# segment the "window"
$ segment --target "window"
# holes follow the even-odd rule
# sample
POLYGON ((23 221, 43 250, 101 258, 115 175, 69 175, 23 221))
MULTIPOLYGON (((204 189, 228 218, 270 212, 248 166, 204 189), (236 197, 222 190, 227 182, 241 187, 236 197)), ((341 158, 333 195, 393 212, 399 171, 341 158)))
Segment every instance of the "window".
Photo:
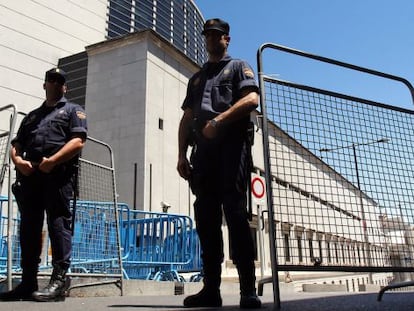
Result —
POLYGON ((313 243, 312 239, 310 239, 308 240, 309 250, 309 255, 312 260, 314 258, 313 247, 313 243))
POLYGON ((327 257, 328 263, 331 263, 332 262, 331 258, 330 243, 329 241, 326 242, 327 250, 327 257))
POLYGON ((289 243, 289 235, 287 234, 283 234, 284 238, 284 247, 285 257, 285 261, 290 261, 291 259, 289 243))
POLYGON ((159 126, 159 129, 162 130, 163 130, 163 119, 159 118, 158 122, 159 126))
POLYGON ((319 257, 322 262, 323 257, 322 248, 322 240, 318 240, 319 256, 319 257))
POLYGON ((343 263, 347 263, 347 256, 345 254, 345 248, 343 244, 341 246, 342 253, 342 257, 343 263))
POLYGON ((298 251, 298 256, 299 262, 303 262, 303 256, 302 241, 301 237, 297 237, 298 251))
POLYGON ((334 247, 336 260, 336 263, 339 263, 339 257, 338 248, 338 244, 336 243, 334 243, 334 247))

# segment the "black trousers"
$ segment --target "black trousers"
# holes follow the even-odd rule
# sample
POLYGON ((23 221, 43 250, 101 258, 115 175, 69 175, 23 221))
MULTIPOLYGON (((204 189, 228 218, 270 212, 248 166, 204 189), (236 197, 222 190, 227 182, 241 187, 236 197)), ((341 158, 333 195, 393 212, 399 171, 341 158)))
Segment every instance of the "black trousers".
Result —
POLYGON ((73 196, 73 187, 72 178, 56 173, 45 174, 40 172, 36 172, 32 175, 19 177, 17 182, 13 186, 13 191, 18 204, 20 215, 20 224, 21 266, 23 270, 23 280, 25 280, 25 275, 29 280, 33 280, 37 273, 42 247, 42 232, 45 213, 46 211, 48 229, 52 253, 52 265, 58 265, 64 269, 68 269, 70 265, 70 261, 72 246, 71 221, 72 217, 70 209, 70 200, 73 196))
POLYGON ((249 176, 246 139, 242 137, 233 137, 229 139, 225 139, 218 141, 213 141, 204 140, 197 143, 193 150, 191 161, 193 169, 190 184, 196 199, 194 204, 196 225, 202 249, 202 256, 205 278, 212 279, 214 284, 221 273, 221 264, 224 258, 223 249, 222 224, 223 211, 228 228, 233 262, 239 267, 239 272, 243 273, 243 267, 253 268, 255 251, 248 221, 247 202, 247 183, 249 176))

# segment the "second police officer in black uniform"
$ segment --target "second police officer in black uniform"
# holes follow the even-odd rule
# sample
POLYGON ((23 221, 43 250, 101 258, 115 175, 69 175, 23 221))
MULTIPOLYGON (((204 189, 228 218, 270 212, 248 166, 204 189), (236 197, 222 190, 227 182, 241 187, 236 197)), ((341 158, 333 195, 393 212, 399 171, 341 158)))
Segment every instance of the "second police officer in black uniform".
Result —
POLYGON ((221 266, 223 259, 222 212, 224 212, 229 232, 232 257, 239 273, 240 289, 240 308, 257 308, 261 306, 255 287, 254 245, 249 226, 247 208, 247 184, 249 180, 249 147, 248 130, 251 112, 258 107, 258 87, 251 67, 244 61, 231 58, 226 52, 230 41, 228 23, 220 19, 209 19, 203 28, 209 60, 189 81, 186 97, 182 106, 184 111, 179 128, 179 153, 177 169, 181 177, 189 181, 196 200, 194 204, 196 225, 201 244, 204 276, 204 287, 198 294, 187 297, 184 301, 185 307, 222 307, 222 301, 220 293, 221 273, 221 266), (187 149, 190 144, 194 144, 191 156, 191 164, 187 158, 187 149))
POLYGON ((46 99, 41 106, 28 114, 23 120, 16 136, 12 141, 11 158, 16 168, 16 181, 13 186, 13 191, 20 211, 20 234, 22 281, 18 286, 9 292, 0 293, 0 300, 20 300, 55 301, 64 300, 69 283, 66 273, 70 265, 72 246, 72 217, 70 207, 70 201, 74 193, 74 180, 78 156, 84 145, 87 135, 87 128, 86 115, 82 107, 67 100, 64 96, 66 89, 66 73, 57 67, 46 72, 43 86, 46 94, 46 99), (46 211, 49 236, 51 244, 53 272, 49 283, 43 290, 38 290, 37 276, 42 246, 42 229, 46 211))

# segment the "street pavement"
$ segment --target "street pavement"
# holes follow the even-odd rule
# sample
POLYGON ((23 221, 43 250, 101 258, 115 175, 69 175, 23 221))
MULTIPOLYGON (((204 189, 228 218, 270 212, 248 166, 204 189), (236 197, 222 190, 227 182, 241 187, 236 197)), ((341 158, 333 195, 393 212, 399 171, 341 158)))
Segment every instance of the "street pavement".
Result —
MULTIPOLYGON (((40 303, 28 301, 20 302, 0 302, 0 311, 36 311, 50 310, 59 311, 99 311, 103 310, 112 311, 152 311, 159 310, 163 311, 194 310, 221 310, 226 311, 235 310, 239 310, 238 304, 239 296, 233 293, 229 294, 223 293, 223 308, 183 308, 182 303, 185 296, 181 295, 172 295, 160 296, 156 295, 136 296, 87 297, 83 298, 73 297, 69 297, 63 302, 40 303)), ((296 292, 291 291, 287 292, 281 292, 281 311, 353 311, 414 311, 414 292, 407 291, 391 292, 386 292, 380 302, 377 301, 377 293, 344 293, 332 292, 316 293, 296 292)), ((273 302, 273 295, 269 290, 261 297, 263 304, 261 310, 278 310, 273 302)))

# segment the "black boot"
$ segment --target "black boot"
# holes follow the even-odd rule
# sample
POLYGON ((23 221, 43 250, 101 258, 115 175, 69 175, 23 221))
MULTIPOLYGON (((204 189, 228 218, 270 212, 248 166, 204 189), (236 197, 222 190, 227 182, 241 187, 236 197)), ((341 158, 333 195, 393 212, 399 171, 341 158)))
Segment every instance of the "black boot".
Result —
POLYGON ((220 294, 221 272, 221 267, 217 267, 213 272, 208 273, 205 268, 203 281, 204 285, 200 292, 196 294, 189 296, 184 299, 184 307, 192 308, 201 307, 222 307, 222 299, 220 294))
POLYGON ((240 283, 240 292, 241 296, 240 301, 240 309, 254 309, 261 308, 261 302, 256 293, 255 282, 256 278, 255 277, 255 270, 254 263, 238 266, 239 277, 240 283))
POLYGON ((222 300, 219 289, 212 289, 204 286, 200 292, 196 294, 189 296, 184 299, 184 307, 190 308, 205 307, 222 307, 222 300))
POLYGON ((0 301, 16 301, 29 300, 33 300, 32 297, 33 292, 37 291, 39 289, 38 288, 37 284, 29 283, 31 284, 22 282, 13 289, 13 290, 5 292, 0 293, 0 301))
POLYGON ((22 271, 22 276, 21 283, 16 286, 13 290, 5 292, 0 293, 0 301, 15 301, 28 300, 32 300, 32 293, 38 290, 37 275, 37 266, 30 266, 28 267, 24 267, 22 271))
POLYGON ((67 291, 70 285, 70 279, 66 275, 66 271, 60 267, 56 266, 53 270, 51 278, 48 285, 42 290, 34 292, 32 296, 34 300, 41 302, 64 301, 67 294, 67 291))
POLYGON ((252 292, 241 294, 240 303, 240 308, 243 309, 256 309, 261 308, 261 302, 256 293, 256 291, 252 291, 252 292))

